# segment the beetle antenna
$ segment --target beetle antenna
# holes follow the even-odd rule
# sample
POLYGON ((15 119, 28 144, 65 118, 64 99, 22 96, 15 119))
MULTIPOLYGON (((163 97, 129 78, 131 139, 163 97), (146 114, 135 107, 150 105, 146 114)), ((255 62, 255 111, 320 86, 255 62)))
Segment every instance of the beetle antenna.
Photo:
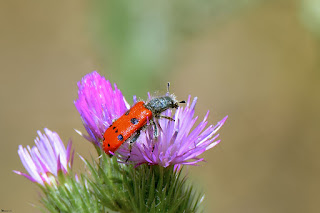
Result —
POLYGON ((170 82, 167 82, 167 95, 171 94, 170 93, 169 91, 170 87, 170 82))
POLYGON ((185 103, 187 102, 183 100, 178 103, 185 103))

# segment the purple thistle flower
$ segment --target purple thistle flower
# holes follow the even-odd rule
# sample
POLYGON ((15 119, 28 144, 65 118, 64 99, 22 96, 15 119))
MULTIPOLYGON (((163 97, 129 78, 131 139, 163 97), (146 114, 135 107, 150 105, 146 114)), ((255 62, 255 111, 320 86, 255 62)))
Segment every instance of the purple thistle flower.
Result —
POLYGON ((114 89, 113 89, 110 82, 100 75, 95 71, 84 76, 80 82, 78 82, 78 99, 74 102, 76 107, 80 114, 85 128, 89 135, 89 136, 84 135, 78 131, 76 131, 88 140, 92 142, 97 146, 101 148, 101 142, 103 138, 103 135, 107 127, 112 124, 113 121, 118 118, 128 110, 130 106, 125 99, 120 91, 114 83, 114 89))
MULTIPOLYGON (((159 119, 159 135, 156 141, 154 137, 152 125, 146 128, 141 134, 137 141, 134 143, 130 154, 128 143, 124 143, 115 153, 120 160, 124 163, 129 156, 129 162, 139 165, 146 163, 152 165, 159 165, 166 167, 173 165, 178 167, 184 164, 194 165, 203 160, 199 155, 218 144, 221 140, 217 140, 218 136, 217 132, 227 119, 227 116, 220 121, 214 126, 212 125, 206 128, 209 111, 202 121, 198 125, 194 127, 198 117, 194 117, 194 111, 197 100, 195 97, 191 103, 191 96, 189 96, 186 107, 179 107, 172 116, 172 110, 166 110, 163 114, 170 117, 173 116, 175 121, 171 121, 167 119, 159 119)), ((113 120, 118 118, 124 114, 130 107, 120 91, 115 85, 113 90, 109 81, 95 72, 86 75, 78 84, 79 90, 79 97, 75 104, 82 118, 85 127, 89 135, 84 137, 101 148, 101 143, 105 130, 111 125, 113 120)), ((133 101, 136 102, 135 96, 133 101)))
POLYGON ((58 134, 49 130, 50 129, 44 128, 45 134, 43 134, 39 131, 37 131, 39 137, 36 138, 35 141, 36 146, 33 147, 27 146, 27 148, 23 148, 22 145, 19 146, 18 153, 22 162, 22 163, 29 174, 23 173, 19 171, 13 171, 16 173, 25 177, 34 182, 44 185, 45 183, 52 184, 57 183, 55 178, 60 170, 66 174, 70 168, 71 169, 73 162, 74 152, 71 153, 72 142, 70 140, 66 149, 58 134))
MULTIPOLYGON (((157 140, 154 139, 153 128, 148 128, 146 132, 141 133, 139 139, 132 148, 129 160, 135 164, 140 165, 146 163, 150 165, 160 165, 164 167, 167 167, 174 164, 176 168, 182 165, 195 165, 199 162, 205 159, 197 157, 204 152, 212 148, 220 142, 220 140, 216 140, 219 135, 215 133, 220 129, 225 122, 228 116, 225 117, 214 126, 212 125, 205 129, 207 122, 207 118, 209 114, 209 110, 203 120, 195 127, 193 126, 199 117, 194 117, 194 111, 197 100, 197 98, 192 99, 194 100, 190 104, 191 96, 189 96, 186 107, 184 108, 180 106, 176 111, 173 117, 175 121, 171 121, 167 119, 159 119, 159 123, 161 130, 157 139, 157 140)), ((129 154, 127 143, 126 145, 122 145, 118 152, 118 157, 123 161, 127 159, 129 154)), ((172 110, 168 110, 163 114, 170 117, 172 114, 172 110)))

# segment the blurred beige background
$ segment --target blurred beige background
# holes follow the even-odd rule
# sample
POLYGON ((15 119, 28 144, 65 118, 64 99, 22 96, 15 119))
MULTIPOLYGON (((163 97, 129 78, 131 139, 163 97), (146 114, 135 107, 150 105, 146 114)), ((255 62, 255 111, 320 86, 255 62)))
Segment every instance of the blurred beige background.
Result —
MULTIPOLYGON (((303 27, 299 18, 296 3, 288 1, 283 3, 271 1, 241 12, 217 26, 209 25, 195 36, 188 37, 175 49, 172 67, 154 83, 158 89, 168 81, 172 83, 172 90, 181 99, 186 98, 188 94, 199 97, 197 112, 201 118, 209 108, 211 115, 209 121, 214 124, 225 115, 229 115, 228 121, 220 131, 221 144, 204 154, 207 162, 198 167, 189 167, 190 180, 203 189, 206 195, 205 204, 206 212, 217 212, 228 213, 239 212, 280 213, 284 212, 297 213, 306 212, 315 213, 320 211, 320 178, 319 139, 320 101, 319 42, 316 37, 303 27)), ((46 127, 59 133, 65 144, 71 136, 76 152, 86 157, 96 154, 91 145, 75 133, 73 128, 83 130, 82 123, 72 102, 77 98, 77 83, 86 73, 96 70, 114 82, 117 70, 108 69, 108 65, 100 57, 93 41, 94 36, 89 25, 92 13, 89 1, 55 1, 1 1, 0 6, 0 57, 1 75, 0 82, 1 112, 0 131, 2 138, 0 155, 1 171, 1 180, 0 209, 16 212, 40 212, 31 205, 38 201, 40 191, 37 186, 26 179, 13 173, 12 170, 25 171, 17 154, 18 145, 33 145, 37 130, 46 127)), ((75 170, 81 169, 81 163, 76 155, 75 170)), ((132 95, 136 92, 130 90, 123 93, 132 95)), ((118 87, 125 88, 124 83, 119 82, 118 87)))

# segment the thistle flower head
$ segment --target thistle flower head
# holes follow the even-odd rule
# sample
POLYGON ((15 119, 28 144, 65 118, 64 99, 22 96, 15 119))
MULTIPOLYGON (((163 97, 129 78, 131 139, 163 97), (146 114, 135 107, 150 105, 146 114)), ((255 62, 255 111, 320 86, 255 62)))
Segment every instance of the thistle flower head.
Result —
POLYGON ((20 145, 18 151, 22 163, 29 174, 23 173, 19 171, 14 171, 14 172, 42 185, 46 183, 50 184, 55 183, 56 179, 55 179, 60 171, 67 173, 69 169, 71 169, 73 161, 74 152, 71 153, 71 148, 72 144, 70 140, 66 148, 57 133, 45 128, 45 134, 43 134, 39 131, 37 132, 39 136, 35 140, 36 146, 24 148, 20 145))
POLYGON ((125 99, 120 91, 114 83, 114 88, 113 90, 111 83, 103 77, 99 75, 96 71, 88 74, 78 83, 78 99, 74 102, 76 107, 80 114, 85 128, 89 135, 83 135, 86 139, 94 143, 96 146, 101 147, 101 141, 103 137, 104 132, 108 126, 112 124, 113 120, 119 118, 126 110, 130 108, 130 106, 125 99))
MULTIPOLYGON (((174 113, 172 110, 167 110, 162 114, 168 117, 172 117, 174 121, 167 119, 155 119, 159 130, 159 134, 157 138, 154 137, 154 129, 151 125, 147 124, 147 128, 143 131, 136 142, 132 145, 131 152, 127 142, 123 143, 115 154, 123 162, 127 161, 139 165, 145 163, 152 165, 159 165, 166 167, 173 165, 178 167, 184 164, 194 165, 204 159, 198 156, 219 143, 217 132, 227 119, 227 116, 220 121, 215 126, 211 125, 206 129, 208 113, 200 123, 195 126, 198 117, 194 117, 194 113, 197 98, 194 98, 192 102, 190 95, 185 108, 180 106, 174 113)), ((85 128, 90 136, 83 136, 100 147, 105 130, 111 125, 113 120, 118 118, 124 114, 130 107, 120 91, 115 85, 113 90, 109 81, 107 81, 96 72, 88 74, 78 83, 79 89, 79 97, 75 104, 82 118, 85 128)))
POLYGON ((200 154, 212 148, 221 141, 216 139, 220 135, 216 133, 226 121, 227 116, 220 121, 215 125, 211 125, 206 128, 209 110, 202 121, 198 125, 194 125, 199 117, 194 117, 195 109, 197 98, 194 98, 191 103, 191 96, 189 96, 186 107, 179 107, 174 114, 172 110, 168 110, 163 114, 168 117, 173 117, 174 121, 162 118, 158 120, 160 130, 159 135, 156 140, 154 136, 153 128, 147 128, 147 130, 141 134, 138 141, 132 146, 131 155, 127 144, 124 144, 118 151, 119 155, 118 157, 123 160, 128 159, 135 164, 138 165, 145 163, 152 165, 159 165, 166 167, 172 165, 179 167, 182 165, 195 165, 199 162, 205 160, 199 157, 200 154))

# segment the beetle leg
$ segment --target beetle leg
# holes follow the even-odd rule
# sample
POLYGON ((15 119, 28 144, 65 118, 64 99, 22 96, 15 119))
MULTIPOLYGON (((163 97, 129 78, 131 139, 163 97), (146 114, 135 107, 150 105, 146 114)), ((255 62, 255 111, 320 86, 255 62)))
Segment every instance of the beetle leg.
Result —
MULTIPOLYGON (((151 120, 150 122, 154 127, 153 135, 154 137, 154 141, 157 142, 159 134, 159 132, 158 128, 160 128, 161 132, 162 130, 158 121, 158 119, 154 119, 156 120, 151 120)), ((153 143, 152 151, 153 153, 155 146, 153 143)))
POLYGON ((175 121, 173 118, 168 116, 160 115, 159 118, 162 118, 167 119, 171 121, 175 121))
POLYGON ((140 135, 140 130, 138 130, 134 136, 130 139, 129 146, 129 154, 126 160, 126 163, 130 158, 131 157, 132 145, 135 141, 136 142, 140 135))
POLYGON ((159 136, 157 124, 154 120, 150 120, 151 126, 152 124, 154 128, 153 135, 155 140, 157 140, 158 136, 159 136))

